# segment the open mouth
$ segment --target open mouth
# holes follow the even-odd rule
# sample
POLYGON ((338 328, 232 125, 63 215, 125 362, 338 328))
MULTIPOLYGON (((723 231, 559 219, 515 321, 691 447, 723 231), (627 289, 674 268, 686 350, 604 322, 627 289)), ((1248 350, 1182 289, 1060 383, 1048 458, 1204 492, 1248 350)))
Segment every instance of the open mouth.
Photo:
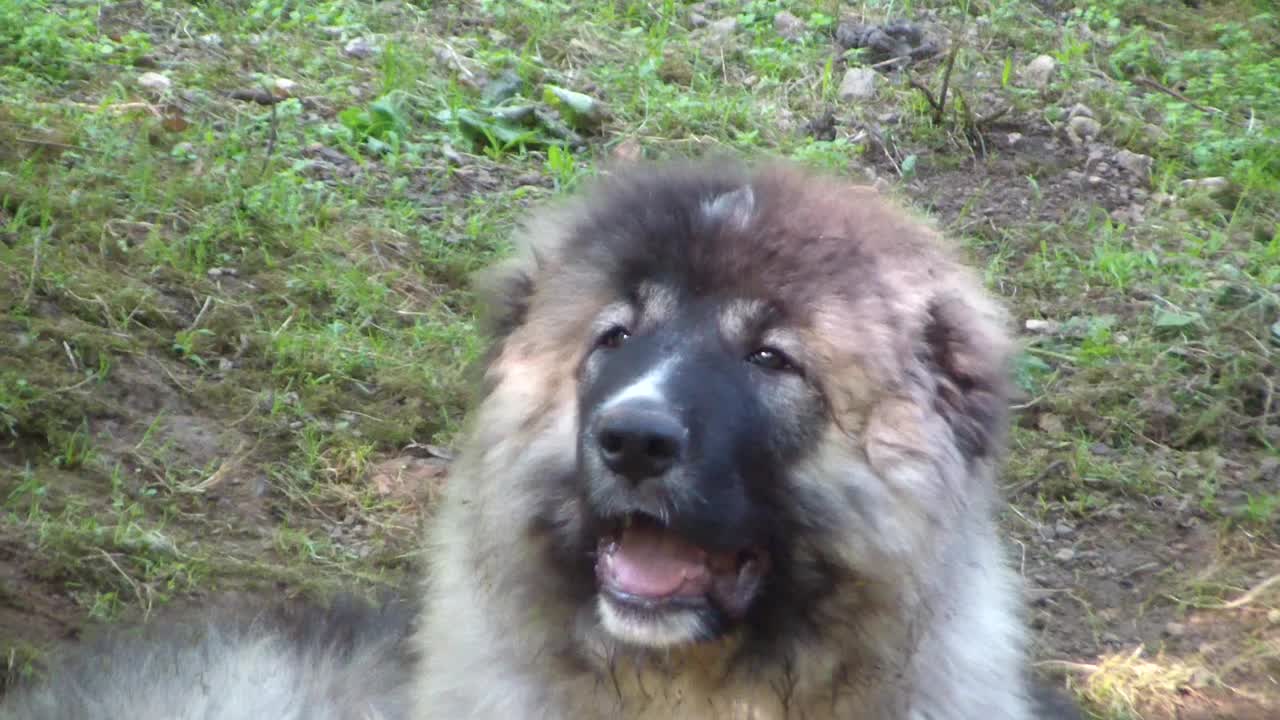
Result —
POLYGON ((762 548, 751 546, 729 551, 713 550, 702 547, 666 527, 654 518, 640 514, 631 514, 620 520, 599 538, 595 570, 600 591, 615 606, 653 617, 667 612, 716 610, 734 620, 744 617, 760 589, 769 566, 769 556, 762 548))

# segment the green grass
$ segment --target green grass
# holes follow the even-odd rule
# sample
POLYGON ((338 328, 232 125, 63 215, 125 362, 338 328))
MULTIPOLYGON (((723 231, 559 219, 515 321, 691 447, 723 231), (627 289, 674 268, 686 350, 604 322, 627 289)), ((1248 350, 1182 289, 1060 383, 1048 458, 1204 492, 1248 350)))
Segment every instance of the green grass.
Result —
MULTIPOLYGON (((469 363, 481 352, 465 278, 506 251, 506 236, 528 206, 575 187, 618 150, 638 147, 649 157, 729 150, 780 155, 860 178, 872 171, 886 189, 941 216, 1019 318, 1052 320, 1058 331, 1028 335, 1017 378, 1025 393, 1006 477, 1018 507, 1038 519, 1090 522, 1168 495, 1202 508, 1224 545, 1276 543, 1277 492, 1255 469, 1280 455, 1280 217, 1280 14, 1264 0, 1205 3, 1067 2, 1052 15, 1017 0, 723 2, 707 19, 737 18, 736 30, 722 43, 690 24, 687 2, 364 3, 353 0, 248 0, 200 4, 147 0, 126 11, 98 2, 0 0, 0 356, 0 547, 17 568, 0 601, 34 597, 63 623, 118 617, 223 589, 285 587, 295 591, 399 582, 411 564, 417 499, 379 493, 369 479, 377 461, 453 441, 467 404, 469 363), (838 21, 917 16, 925 10, 959 44, 943 113, 900 76, 880 83, 876 100, 859 105, 838 100, 843 69, 866 60, 833 46, 838 21), (1010 132, 1055 137, 1075 104, 1087 104, 1102 126, 1101 142, 1155 158, 1142 218, 1109 216, 1091 189, 1063 183, 1065 151, 1006 153, 998 141, 1010 132), (1018 70, 1042 52, 1059 62, 1048 88, 1026 87, 1018 70), (809 24, 799 41, 778 37, 772 15, 783 7, 809 24), (1222 194, 1188 192, 1181 181, 1215 175, 1230 183, 1222 194), (285 98, 269 106, 231 97, 238 90, 285 98), (830 110, 835 128, 816 137, 805 128, 830 110), (163 90, 138 85, 145 72, 169 78, 163 90), (364 37, 370 54, 353 58, 343 47, 364 37), (1001 206, 1004 196, 1026 196, 1026 207, 1001 206)), ((1085 693, 1101 717, 1122 718, 1156 682, 1115 688, 1104 677, 1085 693)), ((943 57, 915 65, 911 76, 937 96, 945 72, 943 57)), ((43 636, 5 640, 13 669, 30 665, 43 636)), ((1133 532, 1162 527, 1154 514, 1131 519, 1133 532)), ((1237 579, 1212 585, 1221 598, 1248 583, 1237 579)))

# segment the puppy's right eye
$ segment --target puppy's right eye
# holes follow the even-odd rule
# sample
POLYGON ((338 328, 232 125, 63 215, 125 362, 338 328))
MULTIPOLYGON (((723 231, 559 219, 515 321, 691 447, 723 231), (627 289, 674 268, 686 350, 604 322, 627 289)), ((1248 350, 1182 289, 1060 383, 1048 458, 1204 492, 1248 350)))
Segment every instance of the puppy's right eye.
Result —
POLYGON ((602 334, 597 341, 597 346, 608 349, 613 349, 618 347, 628 339, 630 338, 630 333, 625 327, 619 326, 613 326, 602 334))

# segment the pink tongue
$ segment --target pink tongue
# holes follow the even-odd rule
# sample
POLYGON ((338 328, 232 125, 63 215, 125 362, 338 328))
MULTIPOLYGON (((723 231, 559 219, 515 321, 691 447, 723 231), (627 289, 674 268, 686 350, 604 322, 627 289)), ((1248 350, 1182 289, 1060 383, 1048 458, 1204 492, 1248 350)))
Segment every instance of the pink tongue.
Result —
POLYGON ((711 577, 705 563, 705 553, 701 549, 671 533, 653 527, 633 526, 625 530, 617 544, 606 551, 608 567, 614 583, 618 589, 631 594, 649 597, 665 597, 683 589, 689 594, 705 592, 709 587, 711 577))

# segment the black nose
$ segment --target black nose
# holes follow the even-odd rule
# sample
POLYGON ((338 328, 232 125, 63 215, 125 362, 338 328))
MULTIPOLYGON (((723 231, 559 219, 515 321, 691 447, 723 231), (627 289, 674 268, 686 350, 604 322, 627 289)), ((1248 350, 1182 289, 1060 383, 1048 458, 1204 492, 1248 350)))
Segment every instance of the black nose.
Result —
POLYGON ((611 470, 634 482, 662 475, 683 457, 688 433, 684 425, 672 411, 652 401, 634 401, 606 410, 599 418, 596 424, 595 438, 602 459, 611 470))

